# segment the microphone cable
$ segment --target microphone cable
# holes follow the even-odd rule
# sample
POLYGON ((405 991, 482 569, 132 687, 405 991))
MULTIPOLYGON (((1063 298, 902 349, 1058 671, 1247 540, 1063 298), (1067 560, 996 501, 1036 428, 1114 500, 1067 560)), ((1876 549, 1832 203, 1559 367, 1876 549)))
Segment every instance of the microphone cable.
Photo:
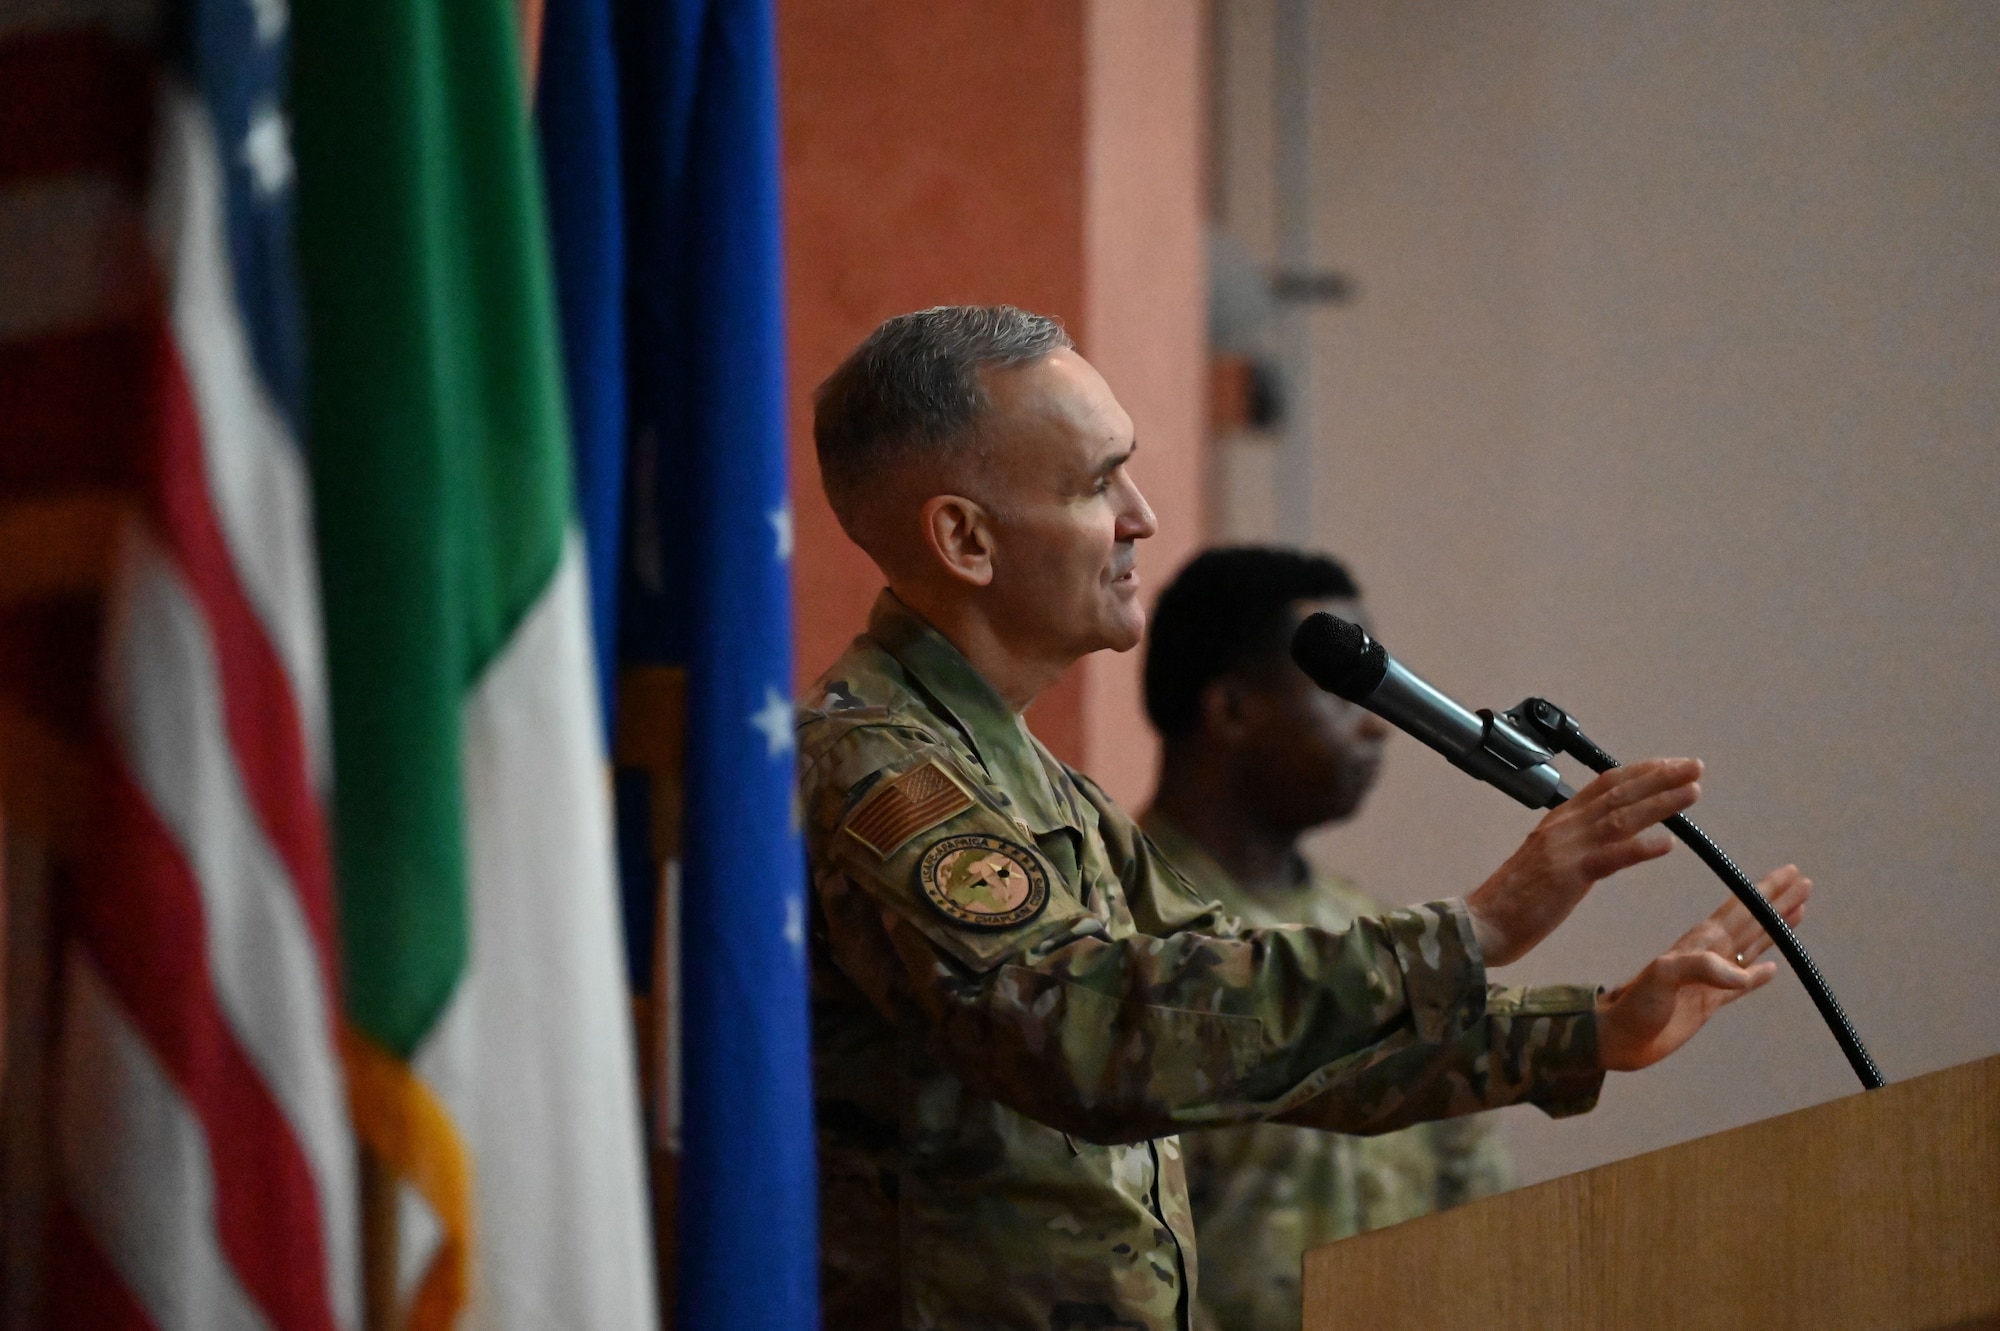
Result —
MULTIPOLYGON (((1791 966, 1866 1090, 1885 1086, 1885 1080, 1819 969, 1777 910, 1757 890, 1753 882, 1706 833, 1683 815, 1675 814, 1664 821, 1664 826, 1699 856, 1742 903, 1791 966)), ((1622 766, 1619 762, 1586 735, 1571 716, 1543 698, 1530 697, 1505 715, 1528 728, 1599 775, 1622 766)))

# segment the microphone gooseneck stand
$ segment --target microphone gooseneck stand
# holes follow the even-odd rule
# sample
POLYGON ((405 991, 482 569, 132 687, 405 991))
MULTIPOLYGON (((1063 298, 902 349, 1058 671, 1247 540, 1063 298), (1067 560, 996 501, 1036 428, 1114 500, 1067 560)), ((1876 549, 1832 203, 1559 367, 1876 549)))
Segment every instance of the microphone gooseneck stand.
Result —
MULTIPOLYGON (((1566 753, 1600 774, 1621 765, 1589 739, 1566 712, 1543 699, 1531 697, 1507 713, 1467 709, 1400 664, 1362 626, 1321 611, 1307 616, 1295 630, 1291 645, 1294 661, 1321 688, 1372 711, 1446 757, 1467 774, 1496 787, 1531 809, 1554 808, 1575 795, 1551 761, 1557 752, 1566 753)), ((1785 921, 1730 858, 1694 824, 1678 814, 1665 820, 1665 826, 1687 845, 1723 880, 1786 958, 1829 1027, 1865 1089, 1876 1089, 1886 1083, 1826 982, 1785 921)))
MULTIPOLYGON (((1663 824, 1707 864, 1749 911, 1793 969, 1866 1090, 1882 1087, 1886 1082, 1820 971, 1776 909, 1758 892, 1753 882, 1705 832, 1684 816, 1676 814, 1663 824)), ((1587 737, 1570 715, 1542 698, 1528 698, 1504 715, 1599 774, 1618 768, 1622 764, 1587 737)), ((1566 788, 1550 806, 1567 798, 1566 788)))

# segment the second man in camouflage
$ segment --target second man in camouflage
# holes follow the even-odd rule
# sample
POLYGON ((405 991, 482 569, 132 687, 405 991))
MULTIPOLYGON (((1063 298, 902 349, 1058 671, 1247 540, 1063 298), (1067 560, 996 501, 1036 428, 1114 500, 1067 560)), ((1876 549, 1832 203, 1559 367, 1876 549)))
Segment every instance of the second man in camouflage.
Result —
MULTIPOLYGON (((1305 924, 1335 932, 1389 908, 1305 858, 1298 843, 1307 831, 1351 818, 1374 782, 1390 727, 1375 715, 1315 688, 1291 662, 1286 646, 1299 620, 1316 609, 1363 621, 1358 591, 1346 570, 1329 558, 1286 549, 1237 546, 1198 555, 1162 594, 1151 620, 1145 663, 1146 711, 1164 742, 1155 803, 1141 821, 1146 833, 1195 888, 1250 928, 1305 924)), ((1188 1133, 1182 1143, 1201 1255, 1199 1324, 1211 1331, 1283 1331, 1300 1326, 1302 1256, 1310 1248, 1499 1191, 1511 1183, 1511 1171, 1491 1115, 1469 1115, 1364 1138, 1262 1122, 1188 1133)))

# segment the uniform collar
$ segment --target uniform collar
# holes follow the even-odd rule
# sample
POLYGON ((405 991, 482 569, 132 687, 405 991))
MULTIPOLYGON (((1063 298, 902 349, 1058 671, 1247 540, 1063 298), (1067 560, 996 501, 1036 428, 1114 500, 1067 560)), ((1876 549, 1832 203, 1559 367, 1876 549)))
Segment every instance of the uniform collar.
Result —
POLYGON ((1139 820, 1141 828, 1167 858, 1186 878, 1199 895, 1215 899, 1237 896, 1238 890, 1233 879, 1205 848, 1156 805, 1149 809, 1139 820))
POLYGON ((1052 786, 1038 746, 1020 717, 952 644, 885 587, 872 608, 867 635, 893 658, 963 735, 992 778, 1021 806, 1019 811, 1037 833, 1076 824, 1052 786))
POLYGON ((1232 914, 1275 913, 1281 916, 1298 912, 1301 902, 1309 902, 1328 890, 1352 890, 1343 881, 1324 872, 1309 859, 1303 859, 1305 878, 1301 883, 1277 893, 1254 893, 1240 885, 1208 850, 1156 805, 1140 817, 1140 826, 1172 864, 1181 871, 1199 895, 1221 901, 1232 914))

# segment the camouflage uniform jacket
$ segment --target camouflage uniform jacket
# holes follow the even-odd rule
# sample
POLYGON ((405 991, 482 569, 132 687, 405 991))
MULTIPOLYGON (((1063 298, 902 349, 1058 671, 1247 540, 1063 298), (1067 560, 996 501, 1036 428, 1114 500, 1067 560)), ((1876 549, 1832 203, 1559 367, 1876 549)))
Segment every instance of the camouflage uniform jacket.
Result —
POLYGON ((863 635, 810 692, 798 713, 801 793, 814 889, 811 947, 825 1323, 829 1328, 1186 1328, 1192 1315, 1196 1259, 1176 1132, 1261 1118, 1367 1133, 1524 1099, 1559 1111, 1589 1108, 1601 1082, 1589 990, 1554 989, 1490 995, 1463 903, 1447 901, 1362 919, 1341 934, 1300 927, 1243 933, 1197 896, 1096 786, 1059 763, 942 636, 885 593, 863 635))
MULTIPOLYGON (((1301 1324, 1301 1263, 1305 1250, 1503 1190, 1512 1185, 1512 1171, 1490 1116, 1475 1115, 1419 1125, 1374 1137, 1358 1137, 1278 1124, 1258 1123, 1187 1133, 1182 1144, 1199 1247, 1200 1324, 1221 1331, 1294 1331, 1301 1324)), ((1339 877, 1312 868, 1298 886, 1276 894, 1249 892, 1173 821, 1155 808, 1140 823, 1157 847, 1202 895, 1213 899, 1248 928, 1300 923, 1331 931, 1346 929, 1360 917, 1389 909, 1339 877)))

